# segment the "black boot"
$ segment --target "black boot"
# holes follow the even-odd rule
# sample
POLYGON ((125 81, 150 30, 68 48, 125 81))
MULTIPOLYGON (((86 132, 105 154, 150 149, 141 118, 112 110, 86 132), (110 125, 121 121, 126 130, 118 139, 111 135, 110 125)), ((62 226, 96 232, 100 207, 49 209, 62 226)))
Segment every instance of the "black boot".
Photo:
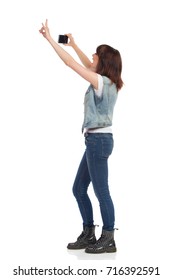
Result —
POLYGON ((106 253, 104 252, 110 253, 115 252, 117 251, 116 246, 114 239, 114 229, 113 231, 109 231, 103 230, 101 236, 96 243, 92 245, 88 245, 85 250, 86 253, 91 253, 95 254, 100 253, 106 253))
POLYGON ((77 239, 77 241, 73 243, 69 243, 67 247, 69 249, 83 249, 87 247, 88 245, 93 244, 96 242, 95 231, 95 226, 90 227, 84 226, 83 232, 81 234, 77 239))

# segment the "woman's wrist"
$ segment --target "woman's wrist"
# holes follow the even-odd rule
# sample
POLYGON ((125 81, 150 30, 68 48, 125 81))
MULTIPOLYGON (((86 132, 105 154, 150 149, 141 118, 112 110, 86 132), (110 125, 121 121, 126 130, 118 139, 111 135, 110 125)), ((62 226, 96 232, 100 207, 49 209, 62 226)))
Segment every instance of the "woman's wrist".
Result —
POLYGON ((72 46, 75 51, 77 51, 79 48, 75 42, 72 46))
POLYGON ((49 43, 52 43, 50 42, 54 39, 50 36, 52 35, 48 35, 46 38, 49 43))

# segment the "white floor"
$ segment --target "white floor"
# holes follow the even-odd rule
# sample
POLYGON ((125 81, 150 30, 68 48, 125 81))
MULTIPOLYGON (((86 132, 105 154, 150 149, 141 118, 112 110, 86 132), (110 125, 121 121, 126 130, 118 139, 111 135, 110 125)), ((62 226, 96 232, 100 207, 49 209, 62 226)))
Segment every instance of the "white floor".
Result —
MULTIPOLYGON (((129 209, 123 210, 123 213, 119 213, 118 224, 119 230, 115 230, 115 238, 118 250, 116 253, 94 255, 85 253, 84 250, 68 250, 66 247, 68 243, 74 241, 81 232, 80 218, 77 207, 67 209, 63 216, 52 212, 55 206, 47 204, 48 208, 42 208, 43 213, 38 215, 40 205, 36 210, 36 205, 30 203, 30 211, 25 208, 19 208, 17 214, 15 210, 11 212, 11 219, 7 220, 3 227, 6 225, 6 229, 2 235, 2 241, 1 249, 3 269, 1 271, 6 278, 2 279, 9 279, 15 269, 19 266, 23 269, 28 269, 32 267, 36 267, 42 269, 55 267, 63 270, 69 266, 75 269, 97 269, 98 273, 98 280, 103 273, 110 279, 110 275, 106 275, 108 272, 108 267, 116 268, 127 267, 159 267, 159 272, 163 275, 169 275, 171 266, 171 260, 170 255, 172 246, 171 241, 172 237, 170 224, 168 220, 163 221, 163 217, 157 220, 156 216, 153 216, 152 209, 146 211, 146 216, 140 208, 137 210, 129 209), (130 222, 129 214, 133 215, 130 222), (74 220, 74 226, 73 223, 74 214, 76 217, 74 220), (69 223, 67 221, 69 216, 69 223)), ((98 239, 102 227, 96 227, 96 234, 98 239)), ((62 213, 66 206, 62 203, 61 208, 62 213)), ((131 202, 133 205, 137 202, 135 198, 131 202)), ((151 279, 152 276, 145 276, 145 279, 151 279)), ((160 279, 153 275, 152 279, 160 279)), ((73 197, 71 196, 72 201, 68 204, 73 204, 73 197)), ((118 209, 121 212, 123 205, 118 209)), ((45 279, 49 279, 50 276, 45 276, 45 279)), ((19 275, 17 279, 23 279, 19 275)), ((87 280, 90 276, 85 276, 87 280)), ((45 197, 39 198, 45 200, 45 197)), ((59 209, 57 204, 56 209, 59 209)))

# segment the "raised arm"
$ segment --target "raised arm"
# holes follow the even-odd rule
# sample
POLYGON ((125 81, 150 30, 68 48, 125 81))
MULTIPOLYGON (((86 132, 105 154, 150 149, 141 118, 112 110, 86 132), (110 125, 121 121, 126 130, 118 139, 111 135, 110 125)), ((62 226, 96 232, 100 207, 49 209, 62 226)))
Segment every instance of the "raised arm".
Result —
POLYGON ((90 68, 92 66, 92 62, 89 59, 76 44, 72 35, 73 34, 68 33, 70 34, 66 34, 70 40, 68 44, 65 45, 70 46, 75 50, 75 51, 83 65, 87 68, 90 68))
POLYGON ((51 37, 50 32, 48 26, 48 21, 47 19, 44 25, 42 22, 42 27, 39 31, 47 40, 56 52, 57 54, 64 63, 76 72, 82 77, 93 85, 95 89, 98 89, 98 77, 96 73, 89 69, 84 67, 81 65, 67 52, 51 37))

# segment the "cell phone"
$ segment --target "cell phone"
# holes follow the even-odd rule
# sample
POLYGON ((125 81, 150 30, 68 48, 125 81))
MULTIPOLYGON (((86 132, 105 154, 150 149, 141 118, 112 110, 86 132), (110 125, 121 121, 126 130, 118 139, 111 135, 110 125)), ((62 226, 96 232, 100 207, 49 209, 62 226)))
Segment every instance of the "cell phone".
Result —
POLYGON ((66 35, 59 35, 58 42, 59 43, 67 44, 68 42, 68 36, 66 35))

